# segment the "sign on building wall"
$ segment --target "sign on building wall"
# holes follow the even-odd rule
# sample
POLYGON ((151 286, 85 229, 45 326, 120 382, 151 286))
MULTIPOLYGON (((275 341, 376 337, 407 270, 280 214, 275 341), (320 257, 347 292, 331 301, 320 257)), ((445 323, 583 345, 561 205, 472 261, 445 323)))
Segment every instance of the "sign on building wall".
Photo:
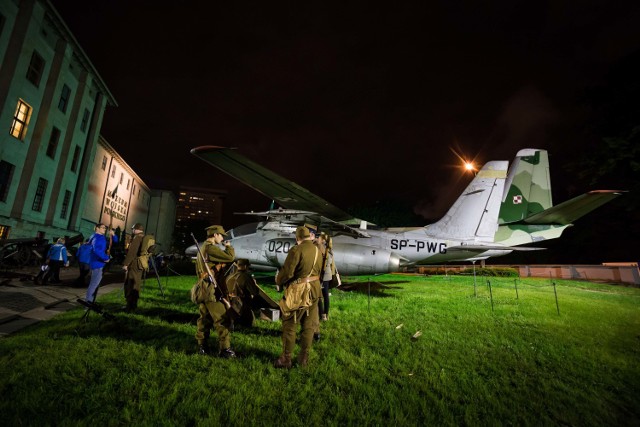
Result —
POLYGON ((124 228, 126 223, 128 210, 129 206, 126 200, 118 194, 118 185, 116 185, 114 189, 107 191, 103 205, 103 217, 109 220, 113 225, 113 227, 119 227, 124 228))

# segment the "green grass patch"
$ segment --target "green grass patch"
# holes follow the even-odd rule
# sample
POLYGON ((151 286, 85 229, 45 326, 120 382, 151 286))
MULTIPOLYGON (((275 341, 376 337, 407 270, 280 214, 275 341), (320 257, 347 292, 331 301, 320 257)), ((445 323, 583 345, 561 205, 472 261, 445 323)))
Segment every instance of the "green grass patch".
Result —
MULTIPOLYGON (((124 298, 118 291, 101 297, 98 301, 118 318, 111 322, 93 313, 86 323, 80 323, 81 309, 70 311, 0 340, 0 410, 4 425, 461 425, 513 424, 518 425, 637 425, 640 420, 640 367, 640 289, 572 281, 557 281, 558 315, 554 290, 549 280, 496 277, 478 279, 474 290, 473 277, 384 275, 369 287, 364 277, 349 281, 362 282, 356 292, 332 291, 330 321, 321 323, 323 339, 313 347, 308 369, 275 370, 270 363, 281 352, 280 323, 257 321, 254 329, 233 332, 232 344, 241 356, 236 361, 197 356, 194 335, 198 309, 187 298, 194 277, 162 278, 166 299, 159 294, 156 283, 148 280, 136 314, 123 313, 124 298)), ((271 278, 261 278, 262 287, 277 299, 271 278)))

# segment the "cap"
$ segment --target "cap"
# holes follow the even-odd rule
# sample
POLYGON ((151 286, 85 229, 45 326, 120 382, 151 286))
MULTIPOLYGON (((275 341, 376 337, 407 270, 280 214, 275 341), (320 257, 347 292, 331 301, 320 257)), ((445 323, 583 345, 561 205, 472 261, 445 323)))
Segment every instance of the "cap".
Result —
POLYGON ((311 232, 315 234, 317 234, 317 226, 310 224, 305 224, 304 227, 305 227, 311 232))
POLYGON ((235 261, 235 262, 238 267, 246 267, 250 266, 250 263, 248 259, 239 259, 235 261))
POLYGON ((132 227, 133 230, 142 230, 144 229, 142 224, 140 223, 135 223, 132 227))
POLYGON ((226 237, 227 237, 227 235, 224 229, 221 225, 213 225, 211 226, 210 226, 205 229, 207 232, 207 237, 211 237, 215 234, 220 234, 226 237))
POLYGON ((296 239, 301 239, 308 238, 310 237, 310 233, 308 228, 304 226, 298 226, 295 233, 296 239))

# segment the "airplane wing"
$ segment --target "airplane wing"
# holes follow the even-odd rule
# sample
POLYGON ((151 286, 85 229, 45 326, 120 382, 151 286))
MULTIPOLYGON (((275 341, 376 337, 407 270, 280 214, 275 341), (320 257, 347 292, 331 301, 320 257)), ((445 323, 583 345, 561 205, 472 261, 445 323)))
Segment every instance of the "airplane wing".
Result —
POLYGON ((191 149, 191 153, 269 198, 275 200, 279 205, 289 209, 312 211, 335 221, 345 221, 354 217, 295 183, 284 178, 241 155, 235 149, 215 146, 202 146, 191 149))
POLYGON ((564 225, 569 224, 613 199, 621 195, 624 191, 610 190, 596 190, 584 194, 547 209, 524 219, 523 222, 527 224, 555 224, 564 225))
POLYGON ((545 250, 546 248, 514 246, 485 245, 458 245, 460 246, 447 247, 447 251, 480 251, 482 252, 491 250, 520 251, 528 251, 545 250))

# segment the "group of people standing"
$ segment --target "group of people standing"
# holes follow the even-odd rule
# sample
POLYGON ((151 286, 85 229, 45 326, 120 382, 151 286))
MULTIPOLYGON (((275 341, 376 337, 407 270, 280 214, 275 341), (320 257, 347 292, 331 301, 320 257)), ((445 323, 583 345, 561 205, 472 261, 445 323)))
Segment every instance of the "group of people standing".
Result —
MULTIPOLYGON (((297 244, 291 248, 283 265, 276 277, 276 287, 282 291, 292 284, 304 281, 310 284, 310 305, 293 313, 282 316, 282 353, 274 362, 275 368, 292 368, 292 355, 295 348, 297 325, 301 326, 300 349, 297 357, 298 365, 304 367, 308 365, 309 354, 313 341, 320 339, 320 320, 328 320, 329 304, 329 285, 336 272, 329 236, 324 233, 318 235, 315 227, 308 225, 297 227, 295 234, 297 244)), ((214 276, 215 285, 209 283, 209 291, 207 300, 198 304, 200 316, 198 320, 196 336, 199 354, 212 354, 208 342, 211 329, 216 329, 218 341, 218 356, 232 359, 237 356, 231 347, 231 326, 236 315, 233 309, 215 289, 221 286, 226 287, 229 297, 233 298, 236 294, 253 295, 254 291, 239 283, 256 283, 252 280, 239 279, 245 272, 248 261, 243 259, 234 261, 238 271, 226 279, 224 266, 235 260, 235 250, 226 239, 227 235, 221 225, 207 227, 207 238, 200 248, 203 260, 199 256, 196 265, 196 273, 202 281, 208 275, 207 266, 214 276), (218 246, 224 244, 224 250, 218 246)))

